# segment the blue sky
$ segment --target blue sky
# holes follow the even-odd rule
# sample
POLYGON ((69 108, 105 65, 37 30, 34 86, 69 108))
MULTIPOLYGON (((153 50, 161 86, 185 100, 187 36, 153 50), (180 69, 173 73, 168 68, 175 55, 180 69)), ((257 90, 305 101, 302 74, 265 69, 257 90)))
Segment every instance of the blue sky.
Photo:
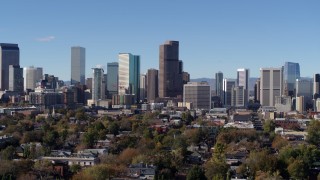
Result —
POLYGON ((159 68, 159 45, 168 40, 180 40, 180 58, 184 63, 184 70, 190 73, 192 78, 213 77, 216 72, 222 71, 227 78, 235 78, 237 68, 249 68, 251 76, 259 77, 259 67, 280 67, 286 61, 299 62, 302 76, 310 76, 320 72, 320 1, 284 0, 229 0, 225 1, 205 0, 201 1, 181 0, 163 0, 159 1, 143 0, 97 0, 93 1, 85 0, 11 0, 1 2, 0 11, 1 18, 0 29, 0 42, 18 43, 20 48, 20 66, 28 66, 32 65, 44 68, 44 73, 53 74, 64 80, 70 80, 70 46, 82 46, 86 48, 86 76, 91 77, 91 68, 99 64, 105 66, 109 62, 118 61, 117 57, 119 52, 128 52, 141 56, 141 72, 145 72, 149 68, 159 68))

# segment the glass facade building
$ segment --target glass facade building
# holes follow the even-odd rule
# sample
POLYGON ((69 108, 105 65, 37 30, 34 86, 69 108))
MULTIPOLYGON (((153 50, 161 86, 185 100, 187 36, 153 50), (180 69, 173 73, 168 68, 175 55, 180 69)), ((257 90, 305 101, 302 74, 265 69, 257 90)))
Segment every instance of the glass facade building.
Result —
POLYGON ((182 98, 183 90, 183 79, 182 74, 183 68, 183 64, 181 60, 179 60, 179 41, 167 41, 162 45, 160 45, 159 50, 159 97, 174 97, 181 96, 182 98))
POLYGON ((300 68, 299 63, 289 62, 285 62, 285 64, 283 70, 283 75, 284 91, 284 95, 293 96, 295 95, 295 89, 296 79, 300 79, 300 68))
POLYGON ((8 90, 9 88, 9 66, 12 65, 20 65, 20 59, 19 61, 20 55, 20 53, 18 45, 16 44, 0 43, 0 71, 1 69, 0 76, 0 90, 8 90))
POLYGON ((140 56, 136 55, 132 55, 131 53, 120 53, 119 56, 119 70, 118 74, 119 78, 118 91, 119 95, 124 95, 129 94, 134 95, 136 103, 140 101, 140 91, 139 93, 140 85, 140 56))
POLYGON ((113 62, 111 63, 107 63, 107 97, 111 99, 113 94, 118 94, 118 77, 119 63, 117 62, 113 62))

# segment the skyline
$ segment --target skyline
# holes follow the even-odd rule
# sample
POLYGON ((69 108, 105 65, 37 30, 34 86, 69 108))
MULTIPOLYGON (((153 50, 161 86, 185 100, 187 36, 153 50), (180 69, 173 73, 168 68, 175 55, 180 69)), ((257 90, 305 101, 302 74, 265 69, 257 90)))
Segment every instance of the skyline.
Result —
POLYGON ((124 52, 141 55, 141 73, 146 73, 149 68, 159 69, 159 45, 168 40, 180 41, 180 58, 184 63, 184 71, 189 72, 192 78, 213 78, 218 71, 222 71, 225 78, 236 78, 237 68, 249 68, 251 77, 259 77, 260 68, 283 66, 286 61, 300 63, 301 77, 311 77, 316 73, 320 72, 317 67, 317 62, 320 58, 320 38, 318 34, 320 27, 319 19, 320 13, 317 8, 320 4, 318 1, 311 1, 307 3, 299 1, 270 1, 266 2, 242 1, 217 2, 205 1, 200 4, 180 0, 172 2, 171 1, 151 2, 144 0, 136 2, 123 1, 109 2, 62 1, 46 2, 35 0, 24 2, 15 0, 2 2, 0 9, 3 19, 0 28, 0 43, 18 43, 20 50, 20 67, 34 66, 43 68, 44 73, 53 74, 63 80, 70 81, 71 46, 80 46, 86 48, 86 77, 92 77, 92 68, 99 64, 103 65, 106 72, 107 63, 118 62, 118 54, 124 52))

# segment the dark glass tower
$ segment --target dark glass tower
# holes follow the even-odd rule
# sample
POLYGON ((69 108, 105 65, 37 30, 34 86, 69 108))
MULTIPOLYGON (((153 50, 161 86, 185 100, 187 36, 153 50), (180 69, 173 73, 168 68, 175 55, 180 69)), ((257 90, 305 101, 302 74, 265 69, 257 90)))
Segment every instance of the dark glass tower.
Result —
POLYGON ((223 74, 220 70, 219 72, 215 74, 215 81, 216 93, 216 97, 217 95, 220 99, 220 101, 223 101, 224 99, 223 84, 223 74))
POLYGON ((320 97, 320 74, 314 74, 313 85, 313 97, 315 100, 320 97))
POLYGON ((113 94, 118 94, 118 72, 119 66, 118 62, 114 62, 110 63, 107 63, 107 75, 107 97, 111 99, 113 94))
POLYGON ((147 98, 148 102, 154 102, 155 100, 158 96, 158 70, 154 69, 149 69, 147 73, 147 98))
POLYGON ((159 97, 176 97, 178 96, 182 97, 183 90, 182 71, 182 61, 179 61, 179 42, 177 41, 167 41, 162 45, 160 45, 159 50, 159 97))
POLYGON ((3 90, 8 90, 9 88, 9 66, 12 65, 20 65, 19 62, 19 58, 20 54, 19 52, 19 48, 17 44, 14 44, 0 43, 0 67, 1 71, 0 76, 0 89, 3 90))

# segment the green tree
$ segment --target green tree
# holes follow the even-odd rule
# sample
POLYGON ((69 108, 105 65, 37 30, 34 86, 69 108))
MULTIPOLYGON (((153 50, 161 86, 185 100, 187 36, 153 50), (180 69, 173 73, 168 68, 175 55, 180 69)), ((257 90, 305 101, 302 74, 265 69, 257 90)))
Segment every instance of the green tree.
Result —
POLYGON ((208 180, 209 179, 226 179, 229 167, 229 166, 226 162, 224 151, 225 151, 225 145, 220 143, 217 143, 214 148, 214 150, 212 158, 208 161, 206 162, 205 167, 205 174, 208 180))
POLYGON ((248 168, 250 177, 254 177, 256 176, 256 172, 260 171, 265 172, 270 172, 272 173, 276 171, 275 166, 276 168, 277 161, 276 157, 268 152, 267 150, 264 150, 260 151, 254 151, 250 152, 249 156, 246 160, 246 162, 241 166, 244 166, 248 168))
POLYGON ((76 173, 80 171, 81 170, 81 166, 78 164, 73 164, 70 166, 70 170, 72 173, 76 173))
POLYGON ((320 143, 320 121, 314 120, 312 120, 309 125, 307 131, 308 132, 307 139, 308 142, 314 145, 319 145, 320 143))
POLYGON ((80 173, 75 175, 73 178, 73 179, 78 180, 86 179, 91 180, 105 180, 110 179, 114 176, 116 171, 115 171, 114 167, 111 166, 113 165, 99 164, 101 165, 96 165, 85 169, 85 170, 80 173))
POLYGON ((58 132, 53 130, 54 131, 48 131, 43 138, 43 142, 50 147, 53 147, 57 145, 57 141, 56 141, 59 136, 58 132))
POLYGON ((119 134, 119 129, 120 129, 119 125, 115 122, 113 122, 109 125, 108 129, 111 134, 115 134, 113 135, 115 136, 119 134))
POLYGON ((274 132, 275 128, 275 122, 272 120, 265 120, 263 126, 264 131, 265 133, 269 133, 274 132))
POLYGON ((196 165, 195 167, 194 165, 188 173, 187 176, 187 180, 205 180, 207 179, 205 175, 204 170, 200 167, 196 165))

